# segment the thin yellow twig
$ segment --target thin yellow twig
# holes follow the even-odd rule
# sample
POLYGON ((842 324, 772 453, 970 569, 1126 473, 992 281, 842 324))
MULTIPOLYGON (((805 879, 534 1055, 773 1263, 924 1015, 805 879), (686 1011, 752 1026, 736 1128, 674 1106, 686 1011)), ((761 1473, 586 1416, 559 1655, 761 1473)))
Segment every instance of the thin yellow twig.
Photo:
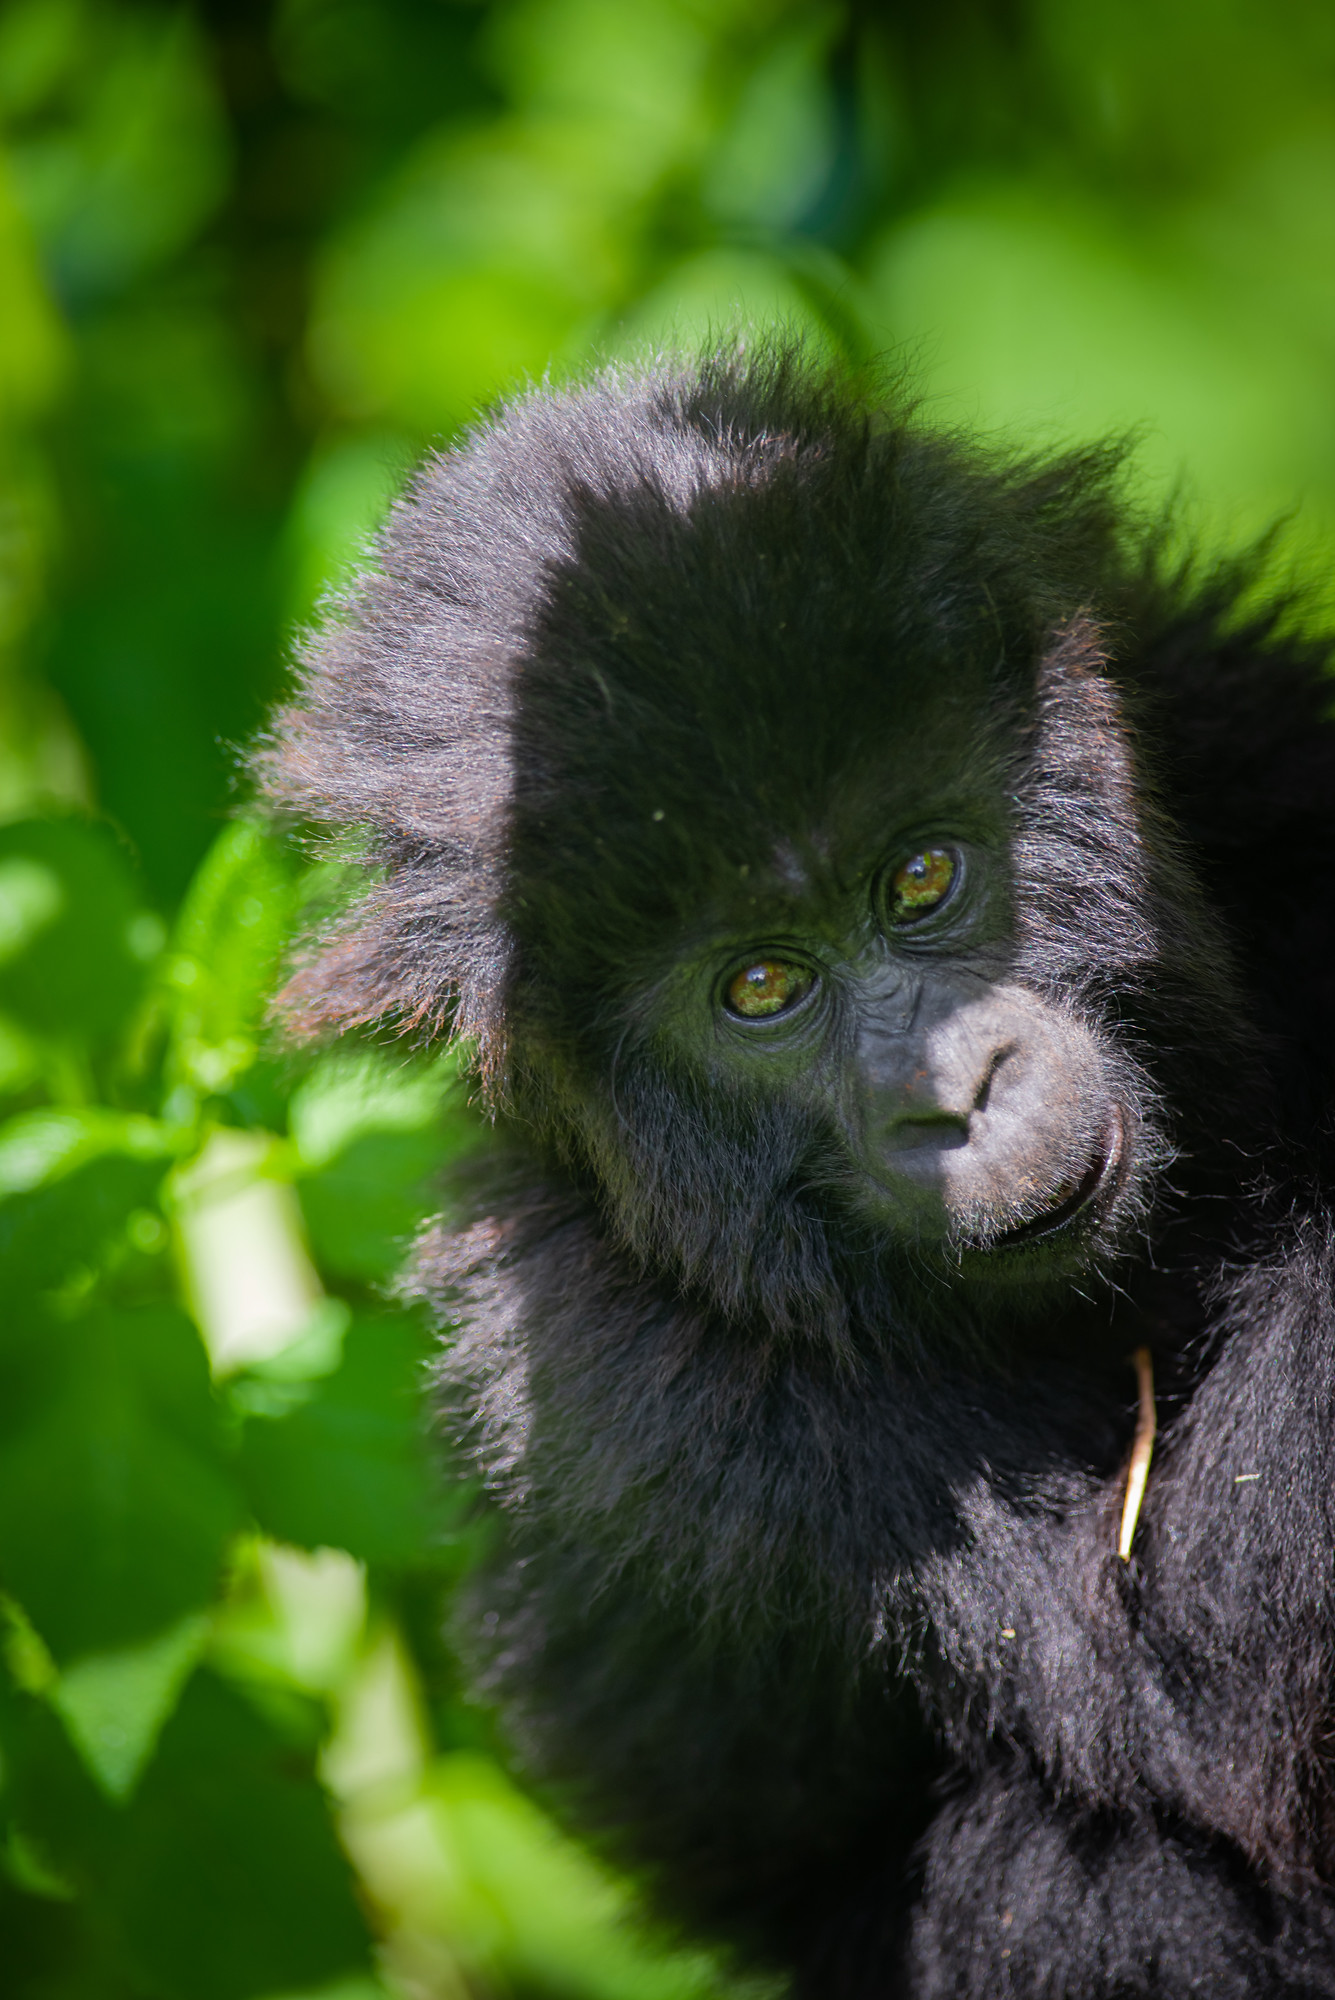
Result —
POLYGON ((1139 1347, 1131 1357, 1137 1373, 1139 1393, 1139 1411, 1128 1473, 1118 1548, 1119 1557, 1124 1562, 1129 1561, 1147 1482, 1156 1434, 1157 1424, 1151 1354, 1148 1347, 1139 1347))

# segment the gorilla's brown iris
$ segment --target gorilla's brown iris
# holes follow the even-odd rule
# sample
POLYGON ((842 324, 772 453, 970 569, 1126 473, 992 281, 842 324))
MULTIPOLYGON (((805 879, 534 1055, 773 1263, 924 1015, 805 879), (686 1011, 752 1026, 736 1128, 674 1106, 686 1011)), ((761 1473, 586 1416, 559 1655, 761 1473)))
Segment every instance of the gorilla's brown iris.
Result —
POLYGON ((796 1005, 812 989, 812 975, 804 968, 787 961, 766 959, 756 961, 737 973, 727 988, 727 1004, 730 1011, 745 1018, 761 1018, 776 1015, 796 1005))
POLYGON ((896 925, 910 924, 933 912, 949 895, 954 886, 958 871, 957 857, 951 849, 931 848, 916 853, 904 862, 890 878, 887 899, 889 919, 896 925))

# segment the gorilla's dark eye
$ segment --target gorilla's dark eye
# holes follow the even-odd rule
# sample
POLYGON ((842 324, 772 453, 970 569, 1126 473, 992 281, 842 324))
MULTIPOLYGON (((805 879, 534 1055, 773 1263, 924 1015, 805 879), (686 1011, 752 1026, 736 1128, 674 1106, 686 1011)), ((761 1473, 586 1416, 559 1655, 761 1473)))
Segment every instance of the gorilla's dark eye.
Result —
POLYGON ((930 848, 911 855, 890 877, 886 896, 888 920, 897 927, 909 925, 932 913, 947 899, 955 885, 959 871, 958 857, 952 849, 930 848))
POLYGON ((814 983, 813 975, 804 968, 787 961, 765 959, 754 962, 736 974, 727 986, 726 1003, 729 1011, 744 1018, 758 1018, 777 1015, 794 1007, 809 993, 814 983))

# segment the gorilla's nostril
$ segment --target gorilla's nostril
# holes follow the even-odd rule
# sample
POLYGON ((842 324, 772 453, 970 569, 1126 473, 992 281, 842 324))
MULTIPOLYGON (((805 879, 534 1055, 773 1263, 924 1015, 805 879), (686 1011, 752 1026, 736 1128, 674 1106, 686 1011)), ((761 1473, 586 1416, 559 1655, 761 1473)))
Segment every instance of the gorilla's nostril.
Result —
POLYGON ((992 1053, 976 1092, 972 1109, 977 1113, 986 1110, 990 1092, 997 1075, 1003 1065, 1015 1052, 1015 1043, 1007 1043, 992 1053))
POLYGON ((953 1150, 967 1145, 969 1136, 967 1123, 954 1118, 937 1117, 933 1118, 898 1120, 886 1134, 887 1149, 896 1152, 927 1150, 953 1150))

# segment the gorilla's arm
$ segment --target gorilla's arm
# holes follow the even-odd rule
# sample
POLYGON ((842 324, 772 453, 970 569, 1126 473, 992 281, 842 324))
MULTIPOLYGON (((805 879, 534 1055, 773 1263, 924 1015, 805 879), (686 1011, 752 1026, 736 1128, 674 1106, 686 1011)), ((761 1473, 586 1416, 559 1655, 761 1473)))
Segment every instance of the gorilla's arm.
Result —
POLYGON ((1132 1613, 1145 1659, 1145 1739, 1150 1778, 1206 1824, 1229 1832, 1249 1854, 1279 1866, 1330 1863, 1330 1828, 1317 1820, 1335 1691, 1330 1671, 1335 1645, 1335 1262, 1330 1218, 1320 1212, 1294 1227, 1284 1248, 1234 1281, 1218 1316, 1219 1353, 1182 1416, 1170 1428, 1152 1475, 1137 1548, 1132 1613), (1173 1745, 1187 1736, 1186 1767, 1174 1771, 1173 1745), (1162 1732, 1161 1716, 1170 1702, 1178 1719, 1175 1733, 1162 1732))
POLYGON ((1207 1362, 1180 1411, 1166 1407, 1129 1565, 1115 1553, 1126 1462, 1110 1478, 1051 1472, 1018 1504, 999 1491, 995 1462, 956 1493, 965 1538, 919 1564, 917 1580, 944 1657, 927 1697, 940 1707, 947 1735, 962 1756, 977 1755, 979 1711, 1032 1755, 1050 1790, 1116 1813, 1136 1809, 1149 1795, 1206 1835, 1218 1835, 1280 1880, 1331 1866, 1327 1770, 1335 1631, 1335 1262, 1329 1219, 1319 1214, 1293 1227, 1287 1245, 1222 1292, 1207 1362))
MULTIPOLYGON (((1143 1802, 1138 1811, 1114 1815, 1053 1802, 1026 1771, 999 1761, 966 1793, 947 1804, 934 1824, 924 1853, 922 1899, 914 1918, 908 1991, 927 2000, 995 2000, 998 1995, 1053 1994, 1080 2000, 1128 2000, 1133 1994, 1180 2000, 1207 1993, 1215 2000, 1312 2000, 1335 1991, 1329 1971, 1332 1931, 1328 1906, 1272 1894, 1229 1846, 1143 1802)), ((869 1961, 860 1981, 841 1989, 858 2000, 877 2000, 888 1991, 869 1961)))

